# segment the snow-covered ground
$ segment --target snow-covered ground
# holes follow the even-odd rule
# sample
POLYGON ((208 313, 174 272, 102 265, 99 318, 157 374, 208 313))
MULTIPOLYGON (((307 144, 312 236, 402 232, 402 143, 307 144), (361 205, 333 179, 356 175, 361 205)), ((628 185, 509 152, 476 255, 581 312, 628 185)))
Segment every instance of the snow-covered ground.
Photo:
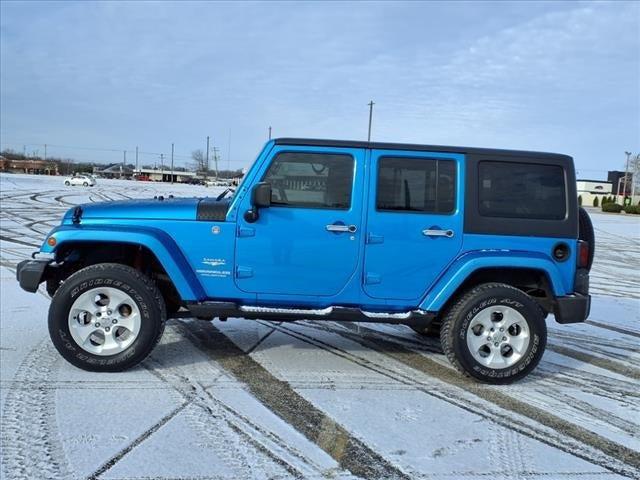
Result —
POLYGON ((76 369, 61 359, 49 341, 46 323, 49 300, 46 293, 30 294, 21 290, 15 280, 15 264, 33 251, 67 208, 77 203, 170 194, 178 196, 215 195, 217 190, 193 186, 99 180, 96 188, 63 187, 61 178, 2 174, 0 178, 1 319, 0 324, 1 477, 6 479, 73 478, 138 479, 336 478, 521 479, 640 478, 640 218, 592 212, 597 238, 597 253, 592 275, 593 309, 588 323, 562 326, 549 317, 549 347, 536 371, 523 381, 511 386, 486 386, 464 379, 449 366, 436 341, 420 338, 403 326, 322 322, 287 323, 238 320, 212 323, 194 320, 171 320, 161 343, 141 367, 123 373, 95 374, 76 369))

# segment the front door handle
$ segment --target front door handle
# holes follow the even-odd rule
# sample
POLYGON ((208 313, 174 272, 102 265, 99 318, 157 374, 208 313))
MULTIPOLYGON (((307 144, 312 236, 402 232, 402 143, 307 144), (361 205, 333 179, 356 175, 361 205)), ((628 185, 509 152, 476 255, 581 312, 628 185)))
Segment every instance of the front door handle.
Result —
POLYGON ((357 231, 357 227, 354 225, 331 224, 326 225, 326 230, 332 232, 337 232, 354 233, 357 231))
POLYGON ((436 229, 426 229, 422 231, 423 235, 433 237, 440 236, 450 238, 454 236, 454 234, 453 230, 447 229, 448 230, 436 229))

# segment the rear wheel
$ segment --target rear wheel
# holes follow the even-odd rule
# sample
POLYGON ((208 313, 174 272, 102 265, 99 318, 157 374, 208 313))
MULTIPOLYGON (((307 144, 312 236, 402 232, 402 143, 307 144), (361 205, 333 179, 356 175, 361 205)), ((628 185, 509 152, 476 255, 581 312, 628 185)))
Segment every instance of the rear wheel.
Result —
POLYGON ((457 300, 445 315, 440 335, 443 351, 454 366, 463 373, 485 383, 506 384, 521 379, 534 369, 542 357, 546 344, 547 333, 543 313, 537 302, 523 292, 509 285, 497 283, 489 283, 477 286, 457 300))
POLYGON ((153 282, 137 270, 125 265, 104 263, 87 267, 70 276, 55 292, 49 312, 49 332, 55 347, 64 358, 74 365, 85 370, 111 372, 124 370, 137 364, 146 358, 158 342, 163 332, 166 319, 165 305, 159 291, 153 282))
POLYGON ((89 185, 88 182, 83 182, 83 186, 87 187, 89 185))
POLYGON ((64 182, 65 186, 69 186, 71 185, 70 180, 69 182, 68 180, 64 182))

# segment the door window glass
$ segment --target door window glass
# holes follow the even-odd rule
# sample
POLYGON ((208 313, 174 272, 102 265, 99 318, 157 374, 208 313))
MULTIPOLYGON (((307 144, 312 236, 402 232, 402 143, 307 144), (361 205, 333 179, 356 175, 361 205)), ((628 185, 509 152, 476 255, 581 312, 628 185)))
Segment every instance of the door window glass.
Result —
POLYGON ((378 210, 431 213, 437 213, 444 214, 453 212, 455 208, 455 187, 456 165, 453 160, 440 160, 420 158, 382 157, 379 161, 376 206, 378 210))
POLYGON ((352 156, 343 154, 333 154, 298 152, 285 152, 277 155, 262 180, 270 183, 272 188, 272 205, 277 206, 336 209, 350 209, 354 170, 354 160, 352 156))

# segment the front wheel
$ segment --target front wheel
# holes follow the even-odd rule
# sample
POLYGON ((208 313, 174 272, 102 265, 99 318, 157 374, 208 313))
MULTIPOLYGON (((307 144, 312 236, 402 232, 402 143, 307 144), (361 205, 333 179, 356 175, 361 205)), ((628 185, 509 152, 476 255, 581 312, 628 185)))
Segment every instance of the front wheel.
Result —
POLYGON ((443 350, 450 361, 459 371, 480 381, 493 384, 507 384, 523 378, 536 367, 542 356, 546 345, 547 333, 543 312, 537 302, 520 290, 506 284, 490 283, 477 286, 465 294, 452 305, 444 317, 440 335, 443 350))
POLYGON ((89 185, 88 182, 84 182, 83 185, 83 186, 87 187, 89 185))
POLYGON ((84 370, 106 372, 122 371, 139 363, 149 355, 162 336, 166 319, 165 305, 161 295, 155 284, 140 272, 126 265, 104 263, 87 267, 70 276, 56 291, 49 310, 49 332, 54 346, 67 361, 84 370))
POLYGON ((64 182, 65 186, 69 186, 71 185, 70 181, 66 181, 64 182))

